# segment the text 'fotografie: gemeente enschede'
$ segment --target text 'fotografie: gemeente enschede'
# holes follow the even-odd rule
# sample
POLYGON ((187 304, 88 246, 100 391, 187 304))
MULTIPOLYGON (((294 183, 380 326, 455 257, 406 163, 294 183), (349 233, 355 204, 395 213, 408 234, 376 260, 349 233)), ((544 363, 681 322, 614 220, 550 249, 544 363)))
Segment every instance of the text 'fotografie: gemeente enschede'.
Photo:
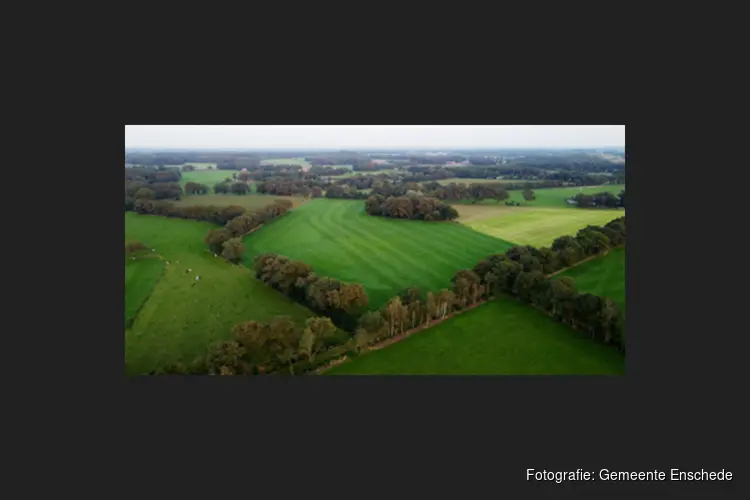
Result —
POLYGON ((708 481, 730 481, 734 478, 732 473, 723 469, 719 471, 707 471, 703 469, 696 471, 686 471, 678 469, 671 469, 667 472, 658 470, 637 472, 631 471, 615 471, 608 469, 601 469, 593 471, 585 471, 580 468, 575 471, 555 471, 526 469, 526 481, 552 481, 559 483, 566 481, 693 481, 697 482, 708 481))

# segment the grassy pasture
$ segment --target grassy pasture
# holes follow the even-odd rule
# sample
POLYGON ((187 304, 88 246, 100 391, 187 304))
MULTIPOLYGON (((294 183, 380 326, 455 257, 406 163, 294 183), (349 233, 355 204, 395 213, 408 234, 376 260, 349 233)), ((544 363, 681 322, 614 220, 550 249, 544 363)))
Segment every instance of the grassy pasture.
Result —
POLYGON ((612 251, 605 256, 583 263, 556 276, 566 276, 574 279, 576 287, 579 291, 610 298, 625 312, 625 279, 626 275, 625 262, 625 248, 619 248, 612 251))
POLYGON ((379 307, 401 290, 410 286, 419 286, 424 292, 450 286, 450 279, 458 269, 471 268, 481 259, 491 254, 505 252, 512 244, 453 223, 400 220, 365 215, 363 201, 316 199, 305 204, 283 218, 246 237, 244 241, 246 248, 245 263, 250 266, 254 257, 261 253, 272 252, 303 261, 312 266, 318 274, 364 285, 372 308, 379 307))
POLYGON ((325 374, 338 375, 558 375, 564 374, 579 375, 599 374, 622 375, 625 370, 624 357, 616 349, 596 343, 586 336, 554 320, 528 305, 509 298, 493 301, 457 316, 427 330, 415 334, 391 346, 370 352, 334 367, 325 374))
POLYGON ((226 170, 199 170, 201 171, 181 172, 180 186, 184 187, 187 182, 193 182, 206 184, 212 189, 214 184, 224 181, 227 177, 231 179, 232 175, 236 171, 226 170))
POLYGON ((453 205, 459 213, 459 221, 475 230, 507 241, 539 247, 548 246, 559 236, 574 235, 579 230, 588 225, 602 225, 625 214, 623 210, 518 207, 478 205, 453 205))
POLYGON ((250 320, 269 321, 275 316, 288 315, 301 326, 311 312, 253 278, 251 272, 243 266, 234 266, 209 252, 203 241, 205 233, 216 226, 202 222, 125 213, 125 241, 140 241, 156 250, 165 261, 163 274, 138 314, 130 330, 126 330, 126 365, 129 373, 145 373, 173 362, 190 362, 198 356, 204 355, 209 345, 232 337, 230 331, 235 324, 250 320), (195 281, 196 274, 200 276, 200 281, 195 281))
POLYGON ((131 257, 126 258, 125 265, 125 320, 126 324, 131 321, 148 298, 162 274, 164 266, 164 262, 157 257, 147 256, 141 257, 136 257, 134 261, 131 257))
POLYGON ((181 200, 174 202, 177 206, 204 205, 212 205, 221 206, 236 205, 245 207, 248 210, 254 210, 270 204, 276 200, 287 200, 293 202, 293 209, 305 202, 305 199, 301 197, 279 196, 255 194, 257 195, 242 195, 220 194, 218 195, 190 195, 184 196, 181 200))

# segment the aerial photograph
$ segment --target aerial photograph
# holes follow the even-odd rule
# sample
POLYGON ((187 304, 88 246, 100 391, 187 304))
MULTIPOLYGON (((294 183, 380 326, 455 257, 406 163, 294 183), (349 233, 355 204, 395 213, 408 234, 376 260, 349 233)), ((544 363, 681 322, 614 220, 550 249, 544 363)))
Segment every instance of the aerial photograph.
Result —
POLYGON ((625 375, 625 227, 625 125, 125 125, 125 375, 341 376, 365 375, 625 375))

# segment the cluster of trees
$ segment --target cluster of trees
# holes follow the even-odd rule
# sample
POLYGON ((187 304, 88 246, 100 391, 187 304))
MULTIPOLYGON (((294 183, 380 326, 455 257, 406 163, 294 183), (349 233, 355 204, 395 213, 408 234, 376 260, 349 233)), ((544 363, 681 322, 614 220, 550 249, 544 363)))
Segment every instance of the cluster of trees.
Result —
POLYGON ((282 316, 274 318, 270 323, 251 321, 236 325, 232 330, 233 339, 218 344, 207 355, 204 369, 208 374, 222 375, 261 374, 283 369, 288 369, 291 374, 295 374, 294 367, 296 361, 305 360, 312 363, 318 354, 330 346, 338 344, 345 339, 328 317, 308 317, 304 329, 299 329, 291 319, 282 316))
POLYGON ((261 182, 257 183, 257 193, 268 194, 283 196, 290 196, 294 195, 306 197, 310 196, 314 197, 318 197, 322 196, 322 188, 326 184, 320 181, 302 180, 290 180, 278 178, 274 178, 261 182))
POLYGON ((162 171, 151 168, 136 168, 125 168, 125 184, 124 193, 126 210, 131 210, 136 200, 140 198, 153 200, 174 199, 179 200, 183 193, 178 181, 181 177, 180 171, 172 170, 162 171))
POLYGON ((315 166, 315 165, 310 168, 309 173, 320 176, 331 176, 344 175, 348 173, 350 169, 340 167, 338 168, 334 168, 322 166, 315 166))
POLYGON ((609 192, 596 193, 591 195, 580 193, 573 197, 572 200, 576 202, 578 208, 606 207, 609 208, 625 207, 625 190, 622 190, 617 196, 609 192))
POLYGON ((333 185, 328 187, 325 194, 326 198, 351 199, 366 199, 369 195, 365 193, 357 191, 357 189, 348 185, 333 185))
POLYGON ((154 183, 150 184, 138 181, 134 181, 125 183, 125 201, 126 209, 131 209, 136 200, 141 198, 154 200, 175 199, 179 200, 183 193, 182 189, 178 183, 173 183, 169 182, 163 183, 154 183))
POLYGON ((184 172, 194 171, 196 170, 195 166, 191 165, 184 165, 181 167, 181 171, 184 172))
POLYGON ((125 168, 125 182, 137 182, 149 184, 158 183, 179 182, 182 176, 180 172, 176 169, 171 169, 161 170, 154 168, 133 167, 133 168, 125 168))
POLYGON ((234 182, 224 181, 214 185, 214 192, 217 194, 232 194, 243 195, 247 194, 251 192, 251 188, 249 184, 245 182, 234 182))
POLYGON ((365 206, 365 210, 369 215, 408 219, 413 219, 429 221, 439 221, 452 220, 458 217, 457 211, 449 205, 445 204, 436 198, 416 195, 387 197, 377 194, 366 199, 365 206))
POLYGON ((209 194, 210 190, 209 186, 205 185, 205 184, 193 182, 192 181, 186 183, 184 187, 184 192, 187 194, 195 194, 200 195, 209 194))
POLYGON ((353 331, 356 326, 357 319, 368 303, 368 298, 364 288, 359 284, 348 284, 332 278, 319 276, 314 273, 312 267, 301 261, 292 260, 284 256, 269 253, 256 256, 253 265, 253 269, 257 278, 294 300, 308 307, 312 310, 330 317, 335 324, 345 330, 353 331))

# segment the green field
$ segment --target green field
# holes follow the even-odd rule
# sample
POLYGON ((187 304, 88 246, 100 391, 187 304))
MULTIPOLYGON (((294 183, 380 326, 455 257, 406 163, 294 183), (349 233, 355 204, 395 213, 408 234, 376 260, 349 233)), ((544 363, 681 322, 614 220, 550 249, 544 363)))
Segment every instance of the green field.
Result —
POLYGON ((584 209, 517 207, 478 205, 454 205, 459 213, 459 221, 475 230, 504 240, 537 247, 548 246, 559 236, 575 235, 577 231, 589 225, 602 225, 625 214, 624 210, 606 209, 584 209))
POLYGON ((208 230, 217 227, 208 223, 143 215, 130 212, 125 214, 125 240, 142 242, 156 251, 165 261, 164 273, 137 316, 130 330, 126 331, 126 365, 129 373, 144 373, 174 362, 190 362, 203 355, 211 344, 231 337, 230 330, 237 323, 252 320, 267 321, 278 315, 288 315, 301 325, 311 312, 253 278, 251 272, 243 266, 234 266, 208 251, 203 239, 208 230), (196 274, 202 278, 195 282, 196 274))
POLYGON ((261 162, 262 165, 271 165, 275 164, 282 165, 299 165, 308 167, 312 166, 304 158, 300 157, 294 158, 275 158, 263 160, 261 162))
POLYGON ((131 257, 126 258, 125 265, 125 321, 127 325, 135 316, 149 296, 162 274, 164 266, 164 262, 158 258, 147 256, 145 257, 136 257, 135 261, 131 257))
POLYGON ((261 195, 244 195, 220 194, 218 195, 189 195, 185 196, 180 200, 173 203, 179 206, 204 205, 212 205, 221 206, 236 205, 244 207, 248 210, 253 210, 261 208, 272 203, 276 200, 287 200, 293 203, 294 208, 305 202, 305 198, 285 196, 261 195))
POLYGON ((194 182, 206 184, 212 189, 214 184, 224 181, 227 178, 232 178, 232 174, 237 172, 229 170, 199 170, 201 171, 181 172, 180 184, 184 189, 184 185, 188 182, 194 182))
POLYGON ((556 276, 567 276, 573 278, 579 292, 585 292, 600 296, 609 297, 625 312, 625 248, 619 248, 613 250, 605 256, 583 263, 556 276))
POLYGON ((576 375, 600 374, 623 375, 625 370, 624 356, 614 348, 593 342, 590 338, 552 319, 528 305, 511 298, 496 300, 448 320, 423 332, 419 332, 391 346, 370 352, 334 367, 325 374, 340 375, 352 374, 373 375, 555 375, 565 374, 576 375))
POLYGON ((271 252, 301 260, 312 266, 319 275, 333 277, 345 282, 362 284, 366 288, 371 308, 379 307, 401 290, 410 286, 417 286, 426 291, 450 287, 450 279, 458 270, 472 267, 483 258, 491 254, 506 252, 511 244, 454 223, 400 220, 365 215, 363 201, 315 199, 299 207, 290 214, 244 239, 246 250, 246 265, 251 266, 253 257, 261 253, 271 252))

